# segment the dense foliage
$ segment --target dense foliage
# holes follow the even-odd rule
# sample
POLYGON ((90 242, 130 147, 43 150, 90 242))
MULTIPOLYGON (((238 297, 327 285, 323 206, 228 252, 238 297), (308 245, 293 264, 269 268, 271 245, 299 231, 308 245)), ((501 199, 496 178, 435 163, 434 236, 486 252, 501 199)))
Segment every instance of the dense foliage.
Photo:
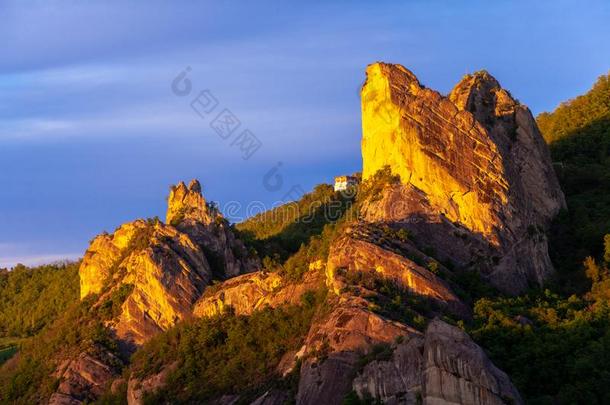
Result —
POLYGON ((0 333, 0 337, 27 337, 32 336, 54 321, 69 305, 77 301, 79 294, 78 263, 70 263, 68 264, 48 265, 32 268, 19 265, 12 270, 0 270, 0 333))
MULTIPOLYGON (((585 271, 592 284, 590 292, 583 297, 572 295, 566 298, 547 290, 535 292, 519 297, 480 299, 475 306, 475 321, 469 332, 490 354, 496 364, 509 374, 528 403, 553 404, 583 403, 590 404, 610 403, 610 326, 610 274, 608 263, 598 264, 591 257, 585 261, 585 271)), ((606 259, 610 259, 610 242, 606 250, 606 259)))
POLYGON ((592 88, 585 94, 563 103, 553 113, 542 113, 537 118, 538 125, 546 141, 550 143, 569 137, 598 121, 606 119, 610 116, 610 74, 599 77, 592 88))
POLYGON ((575 272, 584 258, 589 255, 598 256, 602 249, 602 236, 610 231, 610 76, 602 76, 588 93, 561 105, 552 113, 544 113, 536 118, 544 136, 550 143, 551 153, 568 205, 568 210, 560 215, 551 234, 551 251, 552 257, 564 281, 570 281, 565 287, 569 290, 585 290, 587 285, 581 272, 575 272))
POLYGON ((236 225, 239 235, 248 244, 256 249, 261 257, 267 256, 281 260, 285 260, 313 238, 320 235, 326 225, 338 221, 353 204, 355 192, 335 192, 332 186, 324 183, 315 187, 313 191, 303 196, 300 200, 279 206, 273 209, 257 215, 241 223, 236 225))
POLYGON ((80 353, 112 353, 114 361, 110 365, 120 370, 126 360, 111 332, 104 324, 108 320, 118 315, 118 309, 131 289, 132 285, 123 285, 116 289, 101 291, 107 297, 97 305, 99 295, 90 294, 86 299, 72 303, 55 321, 35 336, 21 342, 19 356, 9 361, 0 370, 0 403, 21 404, 44 403, 56 389, 60 380, 54 373, 58 365, 65 359, 74 358, 80 353))
POLYGON ((166 367, 170 370, 166 387, 146 398, 145 403, 203 403, 224 393, 243 393, 242 400, 250 399, 271 384, 286 384, 290 387, 290 381, 280 381, 276 368, 282 356, 289 350, 297 350, 302 344, 313 317, 322 307, 326 295, 325 291, 304 293, 301 299, 303 305, 260 310, 249 316, 238 316, 227 313, 214 318, 206 318, 182 322, 167 332, 154 338, 133 356, 131 368, 133 375, 143 377, 158 373, 166 367))

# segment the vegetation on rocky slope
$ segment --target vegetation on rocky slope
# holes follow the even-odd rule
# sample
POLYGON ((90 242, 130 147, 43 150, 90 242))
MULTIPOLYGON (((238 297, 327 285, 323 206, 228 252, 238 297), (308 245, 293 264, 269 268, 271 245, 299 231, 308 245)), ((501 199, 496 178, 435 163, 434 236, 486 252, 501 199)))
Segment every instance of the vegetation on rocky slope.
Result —
MULTIPOLYGON (((550 147, 569 208, 559 216, 550 235, 551 256, 560 276, 546 287, 514 297, 503 296, 486 284, 476 271, 451 273, 451 281, 461 288, 455 291, 474 308, 473 320, 456 322, 480 344, 498 367, 507 372, 528 403, 609 403, 610 367, 610 191, 610 78, 604 75, 589 93, 538 117, 538 123, 550 147)), ((285 353, 298 350, 314 318, 326 309, 324 291, 304 293, 301 304, 262 309, 247 317, 228 313, 214 317, 181 321, 165 333, 158 334, 128 359, 103 322, 119 315, 122 302, 134 286, 127 285, 78 301, 78 264, 0 270, 0 363, 9 359, 0 370, 0 403, 34 403, 46 401, 60 383, 54 373, 58 364, 76 353, 104 350, 117 355, 116 373, 124 369, 124 377, 147 378, 174 364, 164 388, 144 398, 148 403, 189 403, 207 401, 225 394, 239 394, 242 401, 252 400, 263 390, 276 386, 294 391, 294 375, 281 378, 276 367, 285 353), (19 343, 20 355, 9 360, 19 343), (106 292, 104 302, 94 304, 106 292)), ((320 185, 300 200, 256 216, 235 227, 240 237, 263 258, 264 271, 274 271, 291 282, 298 282, 311 263, 327 261, 330 244, 357 218, 362 202, 378 199, 384 187, 398 180, 385 168, 350 193, 336 193, 330 185, 320 185)), ((421 329, 440 310, 389 281, 358 272, 343 275, 350 285, 368 293, 369 310, 421 329)), ((407 241, 413 239, 405 229, 379 228, 382 239, 407 241)), ((100 403, 125 403, 125 388, 102 398, 100 403)), ((418 263, 443 279, 439 262, 418 263)), ((136 238, 128 251, 145 247, 149 234, 136 238)), ((351 394, 350 403, 360 403, 360 399, 351 394)))
POLYGON ((304 195, 300 200, 282 205, 271 210, 259 214, 235 226, 241 238, 248 244, 256 249, 261 257, 268 257, 280 261, 284 261, 304 246, 311 242, 321 235, 325 229, 326 225, 331 224, 341 219, 353 204, 354 194, 334 192, 332 185, 320 184, 311 192, 304 195))
MULTIPOLYGON (((475 321, 467 330, 490 354, 495 363, 509 374, 529 403, 549 404, 554 403, 610 403, 608 388, 610 381, 610 301, 610 274, 607 263, 599 264, 589 257, 586 266, 586 272, 592 285, 590 291, 584 296, 571 295, 567 297, 554 293, 547 289, 516 297, 492 298, 481 298, 475 305, 475 321)), ((605 253, 610 256, 610 245, 605 253)))
MULTIPOLYGON (((8 361, 0 371, 0 403, 20 404, 45 403, 58 386, 59 378, 55 373, 56 367, 63 361, 81 353, 92 353, 100 350, 112 353, 116 358, 116 364, 109 365, 120 370, 126 360, 115 339, 105 325, 106 321, 116 316, 126 292, 132 286, 124 285, 108 294, 107 299, 99 305, 94 305, 98 298, 97 294, 91 294, 82 301, 78 301, 78 281, 72 281, 76 283, 72 300, 65 303, 55 320, 49 319, 46 327, 30 338, 22 340, 20 344, 19 355, 8 361)), ((65 288, 70 291, 71 279, 65 278, 65 288)), ((107 286, 103 292, 107 293, 107 286)), ((61 294, 59 289, 57 295, 61 294)))
POLYGON ((547 289, 534 291, 517 297, 497 297, 488 295, 475 303, 475 321, 466 328, 480 345, 486 348, 494 362, 509 374, 528 403, 540 404, 563 403, 609 403, 610 399, 607 388, 610 383, 610 304, 610 274, 608 268, 610 257, 610 203, 610 76, 602 76, 588 93, 561 105, 552 113, 543 113, 537 119, 540 128, 550 147, 555 167, 567 200, 568 210, 560 215, 550 233, 550 253, 560 278, 547 289))
POLYGON ((160 372, 163 368, 173 364, 177 365, 167 378, 167 385, 156 393, 145 398, 145 403, 155 404, 170 401, 174 404, 185 403, 202 403, 222 394, 246 394, 242 398, 254 399, 272 384, 291 384, 280 377, 275 367, 286 352, 299 349, 310 326, 313 317, 323 304, 326 295, 324 290, 307 292, 301 298, 302 304, 280 307, 275 309, 267 308, 255 312, 250 316, 239 316, 229 313, 211 318, 204 318, 182 322, 167 332, 154 338, 133 356, 130 370, 132 376, 143 378, 160 372))

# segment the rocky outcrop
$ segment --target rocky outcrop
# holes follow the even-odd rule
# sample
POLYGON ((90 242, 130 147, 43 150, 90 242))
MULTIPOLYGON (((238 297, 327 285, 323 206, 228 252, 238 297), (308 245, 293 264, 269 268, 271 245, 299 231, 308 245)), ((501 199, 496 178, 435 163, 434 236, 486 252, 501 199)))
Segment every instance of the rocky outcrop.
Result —
POLYGON ((158 332, 166 330, 180 320, 190 316, 194 304, 211 280, 212 273, 203 251, 185 234, 181 233, 172 227, 157 223, 149 238, 148 247, 138 252, 134 252, 122 262, 121 271, 124 275, 119 284, 133 286, 132 291, 122 305, 119 317, 110 323, 119 339, 140 345, 158 332))
POLYGON ((221 278, 228 278, 260 269, 260 262, 250 255, 242 242, 236 238, 228 223, 222 216, 215 204, 206 202, 201 192, 201 185, 196 179, 189 183, 188 187, 182 182, 175 186, 171 187, 166 218, 166 223, 174 226, 179 230, 187 234, 200 246, 204 249, 216 277, 221 278))
MULTIPOLYGON (((94 239, 86 253, 79 270, 82 299, 96 293, 94 307, 108 316, 105 323, 119 343, 121 350, 131 352, 156 334, 166 330, 179 321, 192 315, 193 306, 214 278, 223 278, 255 269, 258 264, 257 260, 249 257, 244 246, 233 234, 228 224, 214 206, 206 202, 201 193, 201 187, 195 179, 186 187, 183 182, 172 188, 168 202, 167 224, 154 220, 139 220, 122 225, 113 234, 102 234, 94 239)), ((57 400, 82 402, 96 397, 100 392, 96 384, 103 386, 110 377, 103 373, 104 367, 110 369, 103 356, 80 358, 71 361, 67 371, 60 373, 60 387, 54 396, 57 400), (88 367, 94 363, 98 365, 97 369, 88 367)))
MULTIPOLYGON (((439 277, 426 268, 414 261, 417 257, 420 263, 426 263, 438 272, 443 266, 416 249, 408 240, 403 241, 395 240, 391 241, 393 246, 381 246, 383 236, 376 234, 366 227, 360 226, 347 229, 343 236, 339 237, 331 246, 327 267, 327 284, 338 296, 348 286, 343 273, 370 273, 375 277, 390 280, 403 289, 433 301, 457 315, 468 318, 470 311, 453 292, 448 284, 439 277), (411 252, 412 259, 405 257, 403 252, 411 252)), ((447 268, 442 270, 448 272, 447 268)))
POLYGON ((493 365, 482 349, 471 340, 465 332, 437 319, 430 323, 423 337, 414 337, 395 346, 393 354, 389 360, 374 361, 365 366, 353 382, 353 388, 361 398, 370 397, 381 401, 386 404, 413 404, 420 403, 433 405, 440 404, 487 404, 494 405, 523 403, 522 399, 506 374, 493 365))
POLYGON ((381 361, 376 360, 366 365, 353 381, 352 386, 354 391, 362 398, 373 398, 378 399, 389 405, 402 404, 417 404, 423 402, 422 388, 423 384, 423 366, 424 360, 423 356, 424 336, 415 335, 394 346, 392 355, 389 360, 381 361))
POLYGON ((120 375, 118 365, 122 364, 122 361, 106 350, 100 347, 96 347, 90 352, 80 353, 76 358, 64 361, 57 370, 56 375, 60 382, 56 391, 51 397, 49 401, 49 405, 73 405, 91 402, 104 393, 109 383, 120 375))
POLYGON ((112 234, 103 233, 94 238, 85 254, 79 270, 80 284, 80 291, 81 299, 92 293, 98 294, 109 280, 112 270, 117 268, 123 260, 133 248, 137 239, 147 228, 146 222, 142 220, 138 220, 121 226, 112 234))
POLYGON ((268 306, 272 308, 289 304, 300 304, 303 293, 316 290, 321 287, 322 279, 320 272, 314 270, 305 273, 303 279, 297 282, 287 280, 277 273, 256 272, 235 277, 215 286, 209 288, 195 305, 193 311, 193 315, 201 317, 210 317, 221 314, 230 309, 234 313, 238 315, 248 315, 257 310, 268 306))
POLYGON ((148 222, 139 220, 122 226, 113 235, 102 235, 92 242, 96 250, 89 249, 80 269, 81 285, 87 293, 101 293, 97 305, 104 305, 121 291, 126 291, 119 315, 106 323, 115 332, 117 337, 127 345, 140 345, 156 333, 166 330, 178 321, 190 315, 192 307, 212 278, 212 272, 202 248, 194 243, 188 235, 160 222, 148 222), (110 246, 109 250, 97 249, 98 246, 110 246), (100 286, 99 277, 104 281, 105 290, 100 286))
POLYGON ((123 302, 120 315, 108 323, 119 339, 134 345, 140 345, 153 335, 170 327, 177 321, 190 315, 194 304, 214 277, 219 278, 254 269, 258 262, 249 257, 244 246, 233 234, 229 226, 215 206, 207 203, 201 193, 201 185, 194 179, 188 187, 182 182, 171 188, 168 201, 167 222, 138 220, 121 226, 112 234, 104 234, 95 238, 87 252, 79 270, 82 298, 92 293, 101 293, 100 304, 110 298, 122 286, 132 286, 131 290, 123 302))
POLYGON ((371 351, 376 344, 390 344, 401 337, 420 334, 416 330, 403 324, 389 320, 366 309, 366 301, 353 297, 335 306, 331 313, 321 321, 313 324, 305 341, 305 346, 301 351, 304 355, 304 360, 300 370, 299 386, 296 400, 297 404, 339 404, 351 390, 352 384, 360 359, 371 351))
POLYGON ((518 404, 523 402, 518 392, 506 374, 493 365, 483 350, 471 340, 465 332, 436 319, 429 326, 426 332, 424 348, 424 390, 425 404, 453 403, 494 404, 503 404, 507 403, 518 404))
POLYGON ((176 369, 178 365, 177 363, 172 363, 157 373, 144 379, 130 378, 128 382, 127 393, 127 401, 128 405, 140 405, 144 403, 144 398, 146 394, 153 393, 165 385, 168 375, 176 369))
MULTIPOLYGON (((566 204, 550 163, 549 154, 529 110, 511 97, 489 74, 482 72, 464 78, 447 98, 422 86, 411 72, 399 65, 377 63, 367 67, 367 79, 362 91, 362 127, 363 180, 369 179, 387 166, 399 177, 405 193, 424 201, 430 215, 441 215, 450 222, 463 227, 475 238, 482 238, 489 243, 498 259, 480 271, 499 288, 512 294, 523 290, 531 283, 541 284, 552 272, 544 231, 553 217, 566 204)), ((409 224, 412 213, 405 211, 401 221, 409 224)), ((414 214, 421 214, 422 207, 416 207, 414 214)), ((394 213, 390 219, 397 219, 394 213)))

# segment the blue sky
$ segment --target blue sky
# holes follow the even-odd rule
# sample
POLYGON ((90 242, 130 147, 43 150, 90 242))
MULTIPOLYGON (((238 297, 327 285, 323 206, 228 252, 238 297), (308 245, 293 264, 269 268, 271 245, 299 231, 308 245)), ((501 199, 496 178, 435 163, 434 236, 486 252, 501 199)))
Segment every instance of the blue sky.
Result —
POLYGON ((354 172, 361 168, 359 91, 366 65, 377 60, 405 64, 428 86, 446 93, 466 73, 485 68, 535 113, 555 108, 558 103, 581 93, 610 68, 610 6, 604 1, 487 2, 424 1, 228 2, 111 1, 99 2, 55 1, 1 1, 0 6, 0 251, 0 267, 22 262, 31 264, 82 255, 90 239, 103 230, 113 231, 121 223, 141 217, 164 216, 168 186, 182 179, 200 178, 207 198, 231 209, 233 220, 246 215, 246 205, 255 200, 268 206, 285 198, 293 185, 304 191, 319 183, 330 181, 334 175, 354 172), (236 133, 248 128, 262 144, 250 159, 244 160, 239 148, 213 131, 209 122, 226 107, 242 122, 236 133), (202 119, 189 104, 202 90, 209 90, 218 102, 217 110, 202 119), (172 93, 172 80, 188 66, 192 92, 183 98, 172 93), (277 191, 264 186, 264 178, 279 161, 283 184, 277 191))

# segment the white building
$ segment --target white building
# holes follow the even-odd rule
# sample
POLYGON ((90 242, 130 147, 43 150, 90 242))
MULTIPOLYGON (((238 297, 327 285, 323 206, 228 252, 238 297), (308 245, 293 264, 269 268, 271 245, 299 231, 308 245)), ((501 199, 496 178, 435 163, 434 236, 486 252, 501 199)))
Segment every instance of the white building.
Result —
POLYGON ((347 189, 348 187, 353 186, 358 184, 358 180, 356 177, 350 176, 337 176, 339 177, 335 177, 334 190, 337 191, 342 191, 347 189))

